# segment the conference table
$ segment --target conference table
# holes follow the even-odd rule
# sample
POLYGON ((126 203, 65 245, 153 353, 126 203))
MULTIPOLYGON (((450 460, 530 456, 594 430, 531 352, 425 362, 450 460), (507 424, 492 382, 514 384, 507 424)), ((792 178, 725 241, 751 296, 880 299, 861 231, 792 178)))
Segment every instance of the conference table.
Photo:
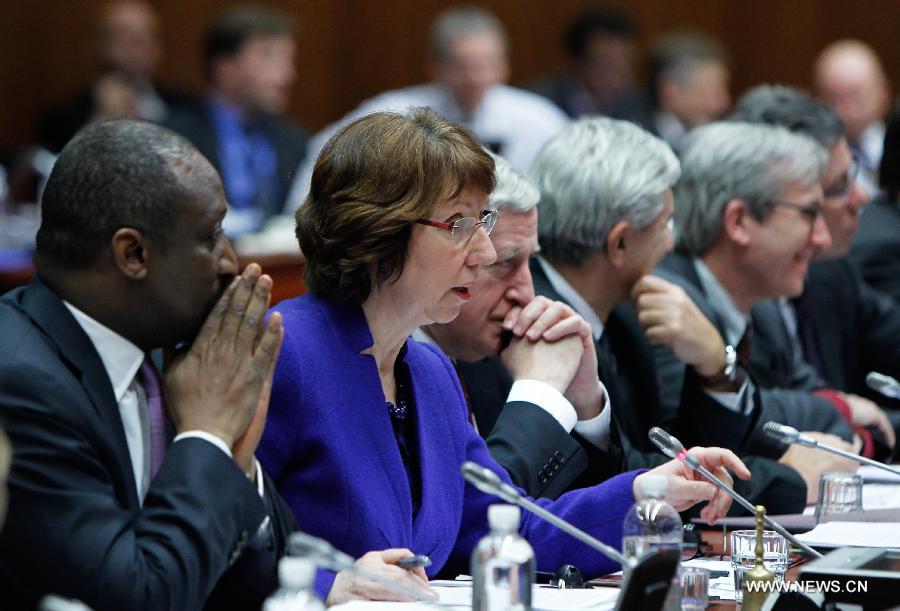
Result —
MULTIPOLYGON (((276 253, 258 254, 249 253, 239 255, 240 266, 243 267, 252 261, 260 264, 264 272, 273 278, 272 304, 305 293, 306 287, 303 278, 305 259, 300 253, 276 253)), ((0 253, 0 295, 14 288, 28 283, 33 275, 33 269, 30 253, 21 251, 13 252, 0 253)))

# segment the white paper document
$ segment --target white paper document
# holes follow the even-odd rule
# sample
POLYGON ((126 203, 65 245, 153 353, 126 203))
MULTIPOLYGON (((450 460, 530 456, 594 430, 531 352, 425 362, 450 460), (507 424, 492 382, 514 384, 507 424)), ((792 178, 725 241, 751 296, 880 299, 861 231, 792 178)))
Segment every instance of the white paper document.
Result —
POLYGON ((900 484, 900 475, 892 473, 880 468, 868 465, 861 465, 858 470, 857 473, 862 476, 865 481, 888 481, 900 484))
MULTIPOLYGON (((619 592, 619 588, 559 589, 535 585, 532 594, 532 607, 537 611, 593 610, 601 611, 614 609, 619 592)), ((376 611, 440 609, 456 611, 471 610, 472 602, 472 591, 471 582, 445 581, 432 581, 430 586, 439 593, 440 599, 435 603, 395 603, 364 601, 353 601, 332 608, 344 611, 376 611)))
POLYGON ((814 546, 834 548, 848 546, 873 547, 900 547, 900 522, 827 522, 818 525, 811 531, 797 535, 798 539, 809 545, 814 546))
POLYGON ((894 484, 884 484, 866 483, 863 487, 863 509, 868 510, 889 509, 900 508, 900 485, 894 484))

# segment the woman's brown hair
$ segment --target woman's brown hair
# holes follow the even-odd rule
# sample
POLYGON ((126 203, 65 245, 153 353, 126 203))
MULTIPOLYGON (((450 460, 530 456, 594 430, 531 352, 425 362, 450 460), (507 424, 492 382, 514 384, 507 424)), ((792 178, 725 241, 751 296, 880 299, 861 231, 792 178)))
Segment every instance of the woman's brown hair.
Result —
POLYGON ((312 293, 334 301, 364 303, 375 285, 394 280, 402 273, 411 234, 411 223, 426 216, 437 203, 456 196, 464 190, 473 189, 489 195, 494 186, 494 162, 466 129, 441 118, 429 109, 416 109, 408 115, 386 112, 375 113, 352 122, 335 135, 323 149, 314 167, 309 196, 296 213, 296 233, 302 252, 306 257, 305 282, 312 293))

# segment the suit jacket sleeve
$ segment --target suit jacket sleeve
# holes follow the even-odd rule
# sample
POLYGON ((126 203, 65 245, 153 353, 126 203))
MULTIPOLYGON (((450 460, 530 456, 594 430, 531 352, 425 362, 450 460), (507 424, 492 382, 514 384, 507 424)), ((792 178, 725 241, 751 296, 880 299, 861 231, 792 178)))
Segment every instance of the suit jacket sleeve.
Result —
MULTIPOLYGON (((614 548, 621 549, 622 540, 622 524, 625 514, 634 502, 632 481, 640 473, 633 471, 615 477, 595 486, 567 492, 555 500, 537 499, 537 503, 554 514, 572 523, 614 548)), ((536 551, 539 570, 554 570, 566 563, 575 564, 587 576, 603 575, 619 569, 618 564, 585 545, 562 533, 555 527, 531 514, 523 511, 520 531, 529 541, 536 551)), ((476 543, 487 531, 486 515, 488 506, 497 502, 497 498, 481 492, 467 483, 465 487, 464 505, 460 531, 452 556, 457 562, 468 559, 476 543)), ((494 471, 503 481, 510 483, 507 473, 491 458, 482 439, 470 428, 465 457, 494 471)))
MULTIPOLYGON (((671 350, 664 346, 654 346, 655 365, 659 383, 660 397, 665 415, 664 427, 674 432, 687 447, 694 445, 727 447, 738 453, 744 452, 751 434, 759 419, 760 410, 756 407, 748 414, 736 412, 721 404, 706 392, 700 379, 692 369, 679 360, 671 350)), ((759 406, 759 397, 754 395, 754 404, 759 406)), ((752 392, 758 392, 753 387, 752 392)))
POLYGON ((897 340, 900 335, 900 308, 891 297, 866 285, 856 276, 858 291, 859 324, 856 330, 860 333, 860 354, 863 362, 858 375, 861 381, 869 371, 879 371, 900 379, 900 344, 897 340))
MULTIPOLYGON (((0 366, 0 416, 16 451, 9 480, 10 506, 7 527, 0 537, 0 582, 12 583, 22 601, 32 606, 45 592, 80 599, 95 609, 199 609, 230 564, 249 581, 258 580, 258 591, 273 583, 275 568, 272 558, 282 550, 268 550, 262 559, 252 552, 236 564, 266 516, 266 507, 252 483, 222 451, 201 439, 186 439, 172 445, 139 510, 129 508, 118 499, 111 480, 110 463, 117 460, 96 440, 96 415, 77 388, 53 377, 61 372, 0 366), (60 410, 79 411, 76 418, 61 417, 60 410)), ((283 537, 284 522, 278 514, 275 519, 278 536, 283 537)), ((270 486, 271 502, 279 503, 270 486)))
POLYGON ((529 496, 554 499, 567 490, 582 473, 588 465, 587 455, 580 444, 552 416, 539 406, 532 403, 519 401, 506 403, 493 428, 487 436, 486 441, 490 453, 500 466, 506 470, 514 484, 526 491, 529 496))
POLYGON ((523 401, 507 402, 513 381, 500 360, 494 357, 477 362, 457 361, 456 369, 466 390, 465 395, 477 423, 479 432, 485 439, 491 455, 508 473, 514 484, 535 497, 556 498, 571 486, 588 465, 588 458, 581 444, 538 404, 523 401))

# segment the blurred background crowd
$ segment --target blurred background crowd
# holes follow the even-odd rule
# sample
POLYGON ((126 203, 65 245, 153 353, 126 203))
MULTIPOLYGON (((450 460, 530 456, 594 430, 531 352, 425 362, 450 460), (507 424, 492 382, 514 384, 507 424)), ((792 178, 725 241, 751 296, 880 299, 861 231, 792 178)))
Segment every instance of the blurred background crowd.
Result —
MULTIPOLYGON (((886 119, 890 108, 892 67, 900 65, 900 51, 893 42, 900 5, 872 0, 849 5, 827 0, 760 1, 712 0, 585 3, 580 0, 549 2, 495 1, 481 8, 462 8, 437 0, 414 2, 280 1, 261 6, 231 6, 209 0, 106 3, 94 0, 74 4, 47 0, 7 3, 1 44, 0 81, 7 84, 0 114, 0 197, 3 213, 0 235, 7 266, 21 264, 36 228, 41 183, 62 146, 82 125, 109 116, 139 117, 165 124, 188 137, 221 171, 232 210, 225 230, 233 237, 257 233, 273 218, 302 204, 313 157, 343 119, 386 108, 425 104, 471 129, 483 143, 524 171, 542 143, 571 118, 599 114, 631 120, 666 140, 677 153, 688 130, 726 115, 742 92, 761 83, 785 84, 810 90, 844 119, 850 144, 861 166, 860 181, 874 195, 886 119)), ((295 250, 289 225, 274 224, 278 230, 264 238, 238 240, 238 250, 295 250)))

